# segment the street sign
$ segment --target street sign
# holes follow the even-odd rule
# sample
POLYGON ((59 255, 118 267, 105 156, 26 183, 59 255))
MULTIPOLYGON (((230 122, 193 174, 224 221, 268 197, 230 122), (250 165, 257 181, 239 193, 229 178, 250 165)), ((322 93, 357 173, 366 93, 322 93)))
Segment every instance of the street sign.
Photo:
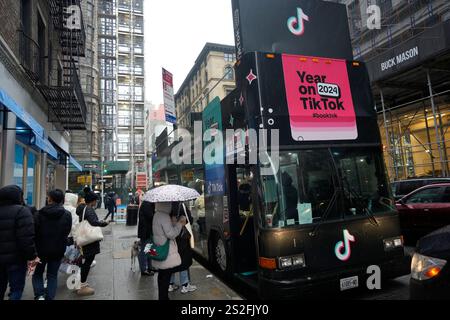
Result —
POLYGON ((77 179, 77 183, 80 184, 85 184, 85 176, 78 176, 77 179))
POLYGON ((83 168, 84 167, 86 169, 97 169, 99 168, 98 164, 84 164, 83 168))
POLYGON ((77 183, 80 184, 91 184, 92 182, 92 177, 89 175, 81 175, 83 176, 78 176, 77 179, 77 183))
POLYGON ((136 173, 136 188, 147 188, 147 177, 146 173, 136 173))
POLYGON ((176 114, 174 97, 173 82, 173 75, 168 71, 163 68, 162 71, 163 84, 164 100, 164 104, 166 117, 166 121, 171 123, 174 124, 176 123, 176 114))

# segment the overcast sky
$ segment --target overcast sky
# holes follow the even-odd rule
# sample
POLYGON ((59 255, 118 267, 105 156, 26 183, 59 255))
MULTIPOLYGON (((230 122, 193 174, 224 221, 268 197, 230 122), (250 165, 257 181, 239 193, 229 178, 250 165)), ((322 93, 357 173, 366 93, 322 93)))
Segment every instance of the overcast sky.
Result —
POLYGON ((196 58, 204 46, 206 42, 211 42, 234 45, 231 0, 195 0, 191 1, 179 0, 144 0, 145 19, 146 63, 146 98, 155 105, 163 103, 161 67, 173 73, 175 94, 193 65, 196 58))

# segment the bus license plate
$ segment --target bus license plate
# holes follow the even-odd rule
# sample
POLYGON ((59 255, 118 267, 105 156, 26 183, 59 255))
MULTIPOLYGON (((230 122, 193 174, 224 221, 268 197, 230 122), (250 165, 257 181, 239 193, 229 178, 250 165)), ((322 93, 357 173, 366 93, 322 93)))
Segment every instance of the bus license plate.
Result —
POLYGON ((359 286, 358 276, 353 276, 355 277, 343 278, 345 279, 340 279, 340 290, 342 291, 351 289, 356 288, 359 286))

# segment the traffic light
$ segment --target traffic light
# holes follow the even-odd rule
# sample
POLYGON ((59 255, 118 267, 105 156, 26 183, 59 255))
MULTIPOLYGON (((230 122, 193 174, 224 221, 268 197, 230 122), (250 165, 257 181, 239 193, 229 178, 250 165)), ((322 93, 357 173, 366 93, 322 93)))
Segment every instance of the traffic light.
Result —
POLYGON ((104 173, 108 173, 107 166, 108 165, 104 165, 103 167, 103 171, 104 173))

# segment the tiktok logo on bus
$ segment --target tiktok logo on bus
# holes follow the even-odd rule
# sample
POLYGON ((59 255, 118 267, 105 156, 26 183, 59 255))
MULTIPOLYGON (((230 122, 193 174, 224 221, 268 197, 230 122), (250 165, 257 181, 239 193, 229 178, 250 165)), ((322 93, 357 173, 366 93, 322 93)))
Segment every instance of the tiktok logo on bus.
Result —
POLYGON ((300 36, 304 34, 305 30, 305 21, 309 21, 309 16, 305 14, 301 8, 297 8, 297 16, 290 17, 287 21, 287 25, 290 32, 296 36, 300 36))
POLYGON ((339 241, 335 246, 335 253, 338 259, 342 261, 346 261, 350 258, 351 254, 351 242, 355 242, 355 237, 349 233, 350 232, 346 229, 343 231, 344 241, 339 241))

